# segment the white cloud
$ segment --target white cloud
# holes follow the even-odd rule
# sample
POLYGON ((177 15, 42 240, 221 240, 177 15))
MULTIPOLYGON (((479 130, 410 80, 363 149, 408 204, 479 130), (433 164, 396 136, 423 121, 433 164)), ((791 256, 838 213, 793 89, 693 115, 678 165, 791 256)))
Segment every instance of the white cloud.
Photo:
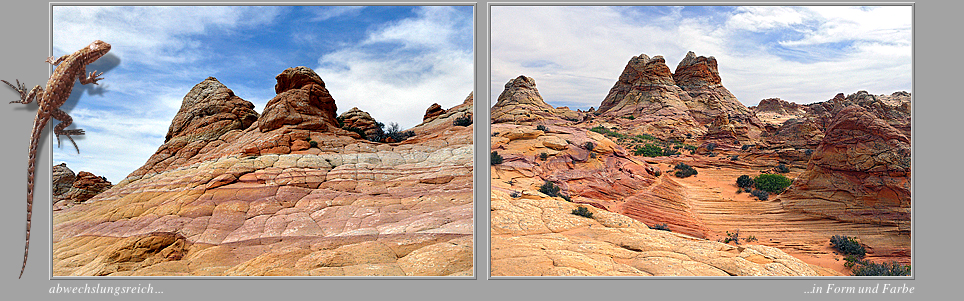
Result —
POLYGON ((832 6, 806 7, 740 7, 727 14, 693 16, 674 9, 663 9, 657 14, 640 12, 656 8, 528 6, 492 6, 491 101, 493 105, 507 81, 521 74, 533 77, 544 99, 554 106, 567 105, 580 108, 597 107, 606 95, 631 57, 643 53, 650 56, 663 55, 670 69, 674 69, 688 51, 718 58, 723 84, 746 105, 755 105, 761 99, 772 97, 803 103, 827 100, 837 93, 853 93, 860 90, 881 94, 910 89, 911 68, 910 31, 911 10, 910 6, 864 8, 832 6), (796 59, 776 52, 776 46, 783 47, 783 51, 800 56, 796 59))
POLYGON ((318 7, 317 10, 313 10, 314 16, 310 21, 323 21, 328 20, 334 18, 345 16, 356 16, 366 7, 360 6, 331 6, 329 7, 318 7))
POLYGON ((211 54, 204 51, 208 46, 192 38, 195 35, 203 34, 215 29, 223 30, 223 34, 229 34, 232 30, 271 22, 281 13, 282 7, 248 7, 208 6, 201 8, 190 6, 53 6, 53 42, 55 55, 70 53, 98 39, 112 44, 111 53, 120 57, 124 61, 136 64, 146 64, 153 67, 167 66, 173 63, 191 63, 211 54))
POLYGON ((473 89, 474 75, 474 59, 471 44, 465 44, 472 41, 472 15, 461 13, 450 7, 424 7, 418 9, 415 17, 388 24, 371 31, 363 42, 356 45, 350 45, 319 58, 319 67, 313 69, 322 77, 335 100, 340 113, 356 107, 371 114, 377 120, 384 123, 397 122, 404 128, 409 128, 420 123, 426 109, 433 103, 439 103, 444 109, 460 104, 473 89))

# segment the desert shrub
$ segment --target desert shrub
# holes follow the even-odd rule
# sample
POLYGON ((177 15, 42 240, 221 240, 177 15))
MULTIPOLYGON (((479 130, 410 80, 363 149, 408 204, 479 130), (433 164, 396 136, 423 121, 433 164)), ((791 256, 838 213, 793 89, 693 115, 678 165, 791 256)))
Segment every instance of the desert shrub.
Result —
POLYGON ((657 139, 653 136, 646 134, 639 134, 641 135, 636 135, 635 138, 639 140, 655 140, 657 139))
POLYGON ((742 145, 741 148, 742 151, 746 151, 754 145, 742 145))
POLYGON ((599 133, 607 136, 619 138, 625 138, 626 136, 622 134, 613 131, 609 129, 602 126, 597 126, 590 129, 591 131, 599 133))
POLYGON ((546 132, 548 131, 548 129, 545 125, 541 125, 541 124, 536 126, 536 129, 541 131, 546 132))
POLYGON ((675 166, 674 167, 675 172, 675 176, 681 178, 685 178, 690 176, 697 175, 698 173, 695 169, 688 165, 683 163, 680 163, 675 166))
POLYGON ((721 241, 724 243, 728 243, 732 242, 737 245, 741 244, 740 243, 739 230, 738 228, 735 232, 732 232, 726 231, 726 236, 728 236, 721 241))
POLYGON ((496 151, 492 151, 490 155, 491 166, 492 165, 497 165, 503 163, 503 157, 496 151))
POLYGON ((911 269, 911 265, 904 265, 894 261, 883 263, 876 263, 863 260, 858 257, 849 254, 845 259, 846 261, 845 266, 851 269, 852 276, 906 276, 910 275, 911 269))
POLYGON ((649 228, 655 230, 668 231, 672 232, 666 223, 662 223, 664 224, 660 224, 650 225, 649 228))
POLYGON ((751 235, 749 236, 745 239, 745 242, 752 242, 757 241, 757 238, 755 236, 751 235))
POLYGON ((560 193, 561 188, 557 186, 553 183, 549 181, 545 181, 545 183, 544 184, 540 186, 539 191, 546 195, 551 197, 555 197, 559 196, 559 191, 560 193))
POLYGON ((453 122, 454 127, 455 126, 468 126, 472 124, 473 123, 472 118, 471 116, 466 114, 456 118, 453 122))
POLYGON ((517 191, 514 191, 510 193, 510 197, 514 198, 518 198, 521 197, 521 193, 517 191))
POLYGON ((648 157, 653 157, 662 156, 664 152, 662 148, 654 144, 647 144, 642 147, 637 147, 634 151, 634 155, 640 155, 648 157))
POLYGON ((655 169, 653 174, 656 178, 657 177, 661 176, 661 170, 659 169, 655 169))
POLYGON ((318 146, 318 142, 316 141, 309 141, 310 148, 311 147, 317 148, 318 146))
POLYGON ((840 235, 833 235, 830 240, 831 246, 839 251, 844 254, 851 255, 861 258, 866 255, 866 250, 859 242, 855 237, 851 237, 840 235))
POLYGON ((362 139, 368 139, 367 135, 366 134, 362 129, 355 127, 347 127, 349 128, 344 128, 349 131, 354 132, 360 135, 362 139))
POLYGON ((772 193, 779 193, 791 185, 791 180, 782 175, 770 174, 761 174, 754 179, 754 186, 758 189, 772 193))
POLYGON ((597 158, 597 157, 596 153, 590 153, 590 157, 594 159, 597 158))
POLYGON ((736 183, 738 187, 743 188, 749 188, 753 186, 754 182, 752 178, 750 176, 746 175, 741 175, 741 176, 737 178, 736 183))
POLYGON ((594 148, 594 144, 590 141, 588 141, 584 144, 584 148, 591 152, 594 148))
POLYGON ((571 198, 567 195, 563 194, 558 195, 563 199, 568 202, 572 202, 571 198))
POLYGON ((592 218, 593 214, 587 208, 583 206, 580 206, 575 209, 572 210, 572 214, 588 218, 592 218))
POLYGON ((336 119, 339 128, 344 128, 344 117, 340 116, 337 116, 336 119))
POLYGON ((732 155, 730 158, 731 161, 738 161, 739 159, 739 155, 732 155))
POLYGON ((378 125, 381 125, 383 134, 379 135, 373 135, 372 137, 368 137, 369 141, 377 142, 384 141, 389 141, 389 137, 393 142, 400 142, 405 140, 411 137, 415 136, 414 131, 402 131, 400 127, 397 123, 392 122, 386 127, 383 123, 378 123, 378 125))
POLYGON ((548 153, 544 152, 539 155, 539 159, 543 161, 547 160, 548 156, 548 153))
POLYGON ((786 173, 790 172, 789 168, 785 165, 783 163, 776 165, 775 170, 779 173, 786 173))
POLYGON ((812 155, 813 151, 812 149, 806 149, 804 152, 804 154, 808 156, 812 155))
POLYGON ((759 200, 764 201, 768 200, 769 193, 765 191, 761 190, 752 190, 750 194, 758 198, 759 200))
POLYGON ((712 151, 716 149, 717 145, 716 143, 708 143, 707 145, 706 143, 706 148, 708 151, 712 151))
POLYGON ((716 157, 717 155, 717 153, 713 152, 711 152, 706 156, 711 157, 716 157))

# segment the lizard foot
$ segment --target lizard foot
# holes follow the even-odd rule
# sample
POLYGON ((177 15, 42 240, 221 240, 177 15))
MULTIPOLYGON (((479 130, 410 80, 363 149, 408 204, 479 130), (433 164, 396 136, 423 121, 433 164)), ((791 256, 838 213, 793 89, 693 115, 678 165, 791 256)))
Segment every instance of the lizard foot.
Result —
POLYGON ((77 145, 71 136, 74 135, 83 135, 85 134, 84 130, 80 129, 73 129, 71 130, 65 130, 58 132, 60 133, 55 133, 57 137, 58 145, 59 148, 60 146, 60 135, 62 135, 66 136, 75 147, 79 155, 79 149, 77 145))
POLYGON ((17 86, 14 85, 10 83, 5 80, 0 80, 7 84, 9 86, 13 89, 17 91, 20 95, 21 100, 17 101, 12 101, 9 103, 17 103, 26 104, 25 99, 28 93, 25 85, 19 82, 19 80, 16 80, 17 84, 17 86))
POLYGON ((101 72, 98 74, 96 70, 94 71, 89 73, 86 78, 81 79, 81 83, 84 84, 92 83, 96 85, 100 85, 96 82, 99 80, 102 80, 103 78, 98 77, 104 74, 101 72))

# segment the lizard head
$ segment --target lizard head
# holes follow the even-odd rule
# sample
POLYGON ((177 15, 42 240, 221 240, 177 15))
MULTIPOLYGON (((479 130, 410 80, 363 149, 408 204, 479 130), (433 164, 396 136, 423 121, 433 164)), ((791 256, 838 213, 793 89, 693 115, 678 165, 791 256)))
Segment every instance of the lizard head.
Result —
POLYGON ((107 53, 111 49, 111 45, 107 43, 100 40, 96 40, 90 44, 86 47, 87 53, 86 59, 86 63, 89 64, 98 59, 107 53))

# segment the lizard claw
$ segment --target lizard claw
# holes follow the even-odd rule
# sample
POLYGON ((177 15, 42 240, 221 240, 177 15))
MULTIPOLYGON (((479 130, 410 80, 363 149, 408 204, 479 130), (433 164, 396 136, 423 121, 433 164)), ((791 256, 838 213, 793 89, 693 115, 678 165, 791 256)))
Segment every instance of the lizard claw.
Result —
POLYGON ((84 130, 80 129, 73 129, 71 130, 64 130, 63 132, 59 133, 56 134, 57 137, 58 147, 60 147, 60 135, 62 135, 66 136, 75 147, 79 155, 79 149, 76 143, 71 136, 74 135, 83 135, 85 134, 84 130))
POLYGON ((45 61, 46 62, 53 65, 55 62, 56 61, 56 57, 52 56, 48 57, 45 61))

